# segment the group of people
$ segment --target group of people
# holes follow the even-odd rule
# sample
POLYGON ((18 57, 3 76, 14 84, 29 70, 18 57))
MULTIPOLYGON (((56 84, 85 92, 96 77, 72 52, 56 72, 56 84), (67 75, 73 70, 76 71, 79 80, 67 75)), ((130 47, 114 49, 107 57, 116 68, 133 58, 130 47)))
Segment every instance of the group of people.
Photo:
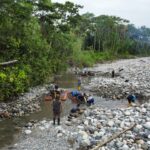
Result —
MULTIPOLYGON (((79 88, 79 90, 78 90, 74 90, 68 93, 68 98, 71 99, 72 103, 72 110, 71 108, 70 112, 73 113, 77 112, 80 108, 79 108, 81 104, 87 104, 89 106, 94 104, 94 98, 90 95, 85 94, 87 93, 82 93, 79 91, 81 89, 79 88)), ((57 119, 57 123, 59 126, 60 122, 60 115, 62 111, 62 104, 60 99, 61 91, 61 89, 60 91, 58 85, 53 85, 53 87, 51 87, 50 91, 50 95, 51 95, 53 100, 52 104, 53 114, 53 124, 55 125, 57 119)), ((78 84, 79 87, 81 84, 78 84)))
MULTIPOLYGON (((89 106, 94 105, 94 101, 95 101, 93 97, 92 96, 92 95, 80 92, 81 81, 79 78, 78 83, 77 87, 78 89, 79 90, 75 90, 71 91, 68 95, 68 98, 72 100, 73 105, 71 111, 69 112, 74 113, 80 110, 80 105, 83 104, 87 104, 87 106, 89 106)), ((62 104, 60 100, 60 95, 61 91, 59 89, 58 85, 55 85, 53 90, 51 90, 53 95, 53 104, 52 102, 53 110, 53 123, 55 126, 55 122, 57 118, 57 120, 58 126, 60 123, 60 115, 62 111, 62 104)), ((134 94, 131 94, 127 96, 127 98, 129 106, 131 106, 132 103, 135 103, 136 97, 134 94)))
POLYGON ((81 93, 81 92, 77 90, 74 90, 70 92, 71 97, 69 98, 72 100, 73 104, 73 108, 71 110, 72 114, 73 113, 79 110, 79 106, 82 104, 87 104, 87 106, 95 105, 94 104, 94 98, 90 95, 85 94, 87 93, 81 93))

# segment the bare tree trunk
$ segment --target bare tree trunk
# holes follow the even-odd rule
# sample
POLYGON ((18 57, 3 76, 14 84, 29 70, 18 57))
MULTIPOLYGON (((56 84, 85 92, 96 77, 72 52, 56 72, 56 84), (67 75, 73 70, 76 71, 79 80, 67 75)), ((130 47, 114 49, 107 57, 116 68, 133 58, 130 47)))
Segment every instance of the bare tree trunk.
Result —
POLYGON ((18 60, 13 60, 11 61, 0 63, 0 66, 4 66, 2 67, 7 66, 14 64, 18 62, 18 60))
POLYGON ((99 144, 97 146, 92 149, 92 150, 96 150, 106 144, 118 137, 122 134, 129 130, 130 130, 137 124, 134 124, 132 125, 128 128, 120 132, 116 133, 108 138, 107 140, 103 141, 103 140, 99 142, 99 144))

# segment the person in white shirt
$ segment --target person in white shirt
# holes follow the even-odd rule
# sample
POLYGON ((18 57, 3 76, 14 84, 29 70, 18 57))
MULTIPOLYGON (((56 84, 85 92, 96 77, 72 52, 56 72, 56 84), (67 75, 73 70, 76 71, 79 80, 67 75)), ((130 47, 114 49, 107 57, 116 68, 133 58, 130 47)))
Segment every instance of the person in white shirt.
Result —
POLYGON ((89 97, 87 99, 87 103, 89 106, 94 105, 94 99, 90 94, 89 97))

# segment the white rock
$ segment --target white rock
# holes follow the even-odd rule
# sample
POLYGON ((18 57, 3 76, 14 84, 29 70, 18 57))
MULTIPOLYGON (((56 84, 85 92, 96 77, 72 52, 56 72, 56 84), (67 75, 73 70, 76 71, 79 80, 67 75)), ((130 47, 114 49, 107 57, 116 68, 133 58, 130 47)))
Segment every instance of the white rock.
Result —
POLYGON ((140 124, 136 125, 137 130, 138 129, 141 129, 142 127, 142 125, 138 125, 140 124))
POLYGON ((46 122, 46 120, 44 120, 40 122, 42 123, 40 124, 45 124, 46 122))
POLYGON ((131 115, 130 111, 126 111, 123 113, 127 116, 130 116, 131 115))
POLYGON ((77 119, 73 118, 71 121, 73 124, 76 123, 77 123, 77 119))
POLYGON ((121 148, 121 150, 129 150, 129 149, 128 145, 124 144, 121 148))
POLYGON ((88 120, 85 120, 84 123, 86 125, 88 125, 88 120))
POLYGON ((83 130, 84 128, 84 127, 80 125, 78 126, 77 127, 77 128, 83 130))
POLYGON ((150 122, 146 122, 143 126, 147 129, 149 129, 150 131, 150 122))
POLYGON ((123 128, 124 128, 125 125, 124 122, 121 122, 120 127, 123 128))
POLYGON ((142 108, 141 111, 143 113, 147 112, 148 111, 144 108, 142 108))
POLYGON ((109 121, 108 124, 108 126, 112 127, 114 124, 114 122, 113 121, 109 121))
POLYGON ((147 143, 150 147, 150 141, 147 141, 147 143))
POLYGON ((62 133, 58 133, 57 136, 58 137, 62 137, 64 135, 62 133))
POLYGON ((144 144, 144 141, 142 140, 137 140, 136 143, 138 144, 142 144, 140 145, 144 144))
POLYGON ((65 123, 67 126, 71 126, 72 125, 71 122, 67 121, 65 123))
POLYGON ((105 150, 105 147, 101 147, 101 150, 105 150))
POLYGON ((80 129, 79 134, 77 138, 77 140, 79 144, 80 145, 84 147, 91 145, 90 144, 89 136, 85 131, 81 131, 80 129))
POLYGON ((130 117, 129 116, 129 120, 132 122, 134 122, 134 118, 130 117))
POLYGON ((39 126, 40 131, 41 130, 45 130, 45 127, 41 126, 39 126))
POLYGON ((25 130, 25 132, 24 130, 25 134, 28 134, 26 135, 31 134, 32 131, 30 130, 25 130))
POLYGON ((43 126, 47 129, 50 127, 50 124, 47 123, 43 126))
POLYGON ((119 149, 123 144, 122 142, 118 141, 117 140, 116 145, 119 149))

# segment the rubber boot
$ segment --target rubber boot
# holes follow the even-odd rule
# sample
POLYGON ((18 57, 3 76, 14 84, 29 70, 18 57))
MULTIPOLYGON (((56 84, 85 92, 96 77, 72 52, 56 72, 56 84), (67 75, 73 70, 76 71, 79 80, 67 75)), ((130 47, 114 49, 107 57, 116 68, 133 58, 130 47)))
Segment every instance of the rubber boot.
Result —
POLYGON ((55 118, 53 118, 53 125, 55 125, 55 118))
POLYGON ((58 118, 58 125, 60 125, 60 118, 58 118))

